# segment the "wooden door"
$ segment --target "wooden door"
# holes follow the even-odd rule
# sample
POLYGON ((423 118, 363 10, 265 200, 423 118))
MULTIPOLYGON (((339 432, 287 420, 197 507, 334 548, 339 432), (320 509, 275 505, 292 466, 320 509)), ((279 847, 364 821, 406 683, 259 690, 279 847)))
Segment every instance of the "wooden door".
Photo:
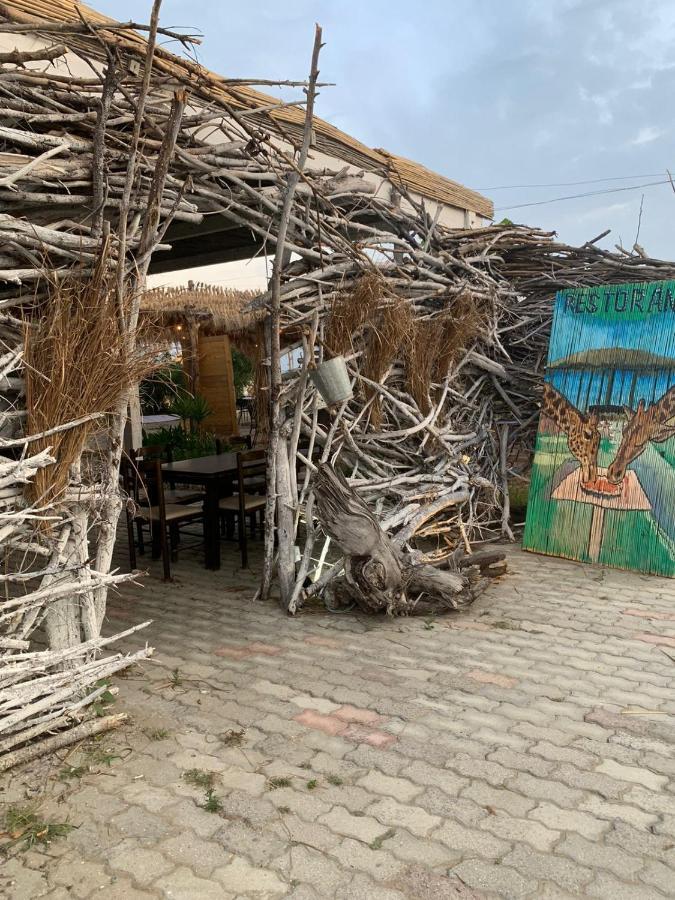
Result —
POLYGON ((212 411, 210 416, 204 421, 204 427, 222 437, 238 434, 235 391, 230 343, 226 335, 200 335, 198 341, 199 369, 199 392, 204 398, 212 411))

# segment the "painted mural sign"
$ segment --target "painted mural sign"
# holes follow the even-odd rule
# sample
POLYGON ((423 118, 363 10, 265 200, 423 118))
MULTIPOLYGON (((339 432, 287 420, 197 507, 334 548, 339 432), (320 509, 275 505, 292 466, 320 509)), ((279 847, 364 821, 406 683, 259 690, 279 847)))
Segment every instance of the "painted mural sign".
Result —
POLYGON ((675 576, 675 281, 564 290, 557 295, 523 544, 527 550, 650 573, 675 576))

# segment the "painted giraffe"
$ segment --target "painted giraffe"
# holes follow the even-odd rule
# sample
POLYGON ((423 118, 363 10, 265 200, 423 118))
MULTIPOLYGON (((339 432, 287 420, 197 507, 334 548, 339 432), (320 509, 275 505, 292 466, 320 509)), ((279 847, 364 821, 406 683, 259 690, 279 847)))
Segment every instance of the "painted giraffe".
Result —
POLYGON ((542 414, 549 418, 566 434, 570 451, 579 462, 581 467, 581 484, 596 482, 597 474, 597 461, 600 438, 597 412, 585 415, 570 403, 565 397, 549 384, 545 382, 542 405, 542 414))
POLYGON ((644 399, 640 400, 636 411, 625 408, 628 420, 623 430, 621 443, 613 460, 608 467, 607 477, 611 483, 618 484, 623 480, 628 465, 642 453, 649 441, 662 443, 675 434, 675 384, 657 401, 646 407, 644 399))

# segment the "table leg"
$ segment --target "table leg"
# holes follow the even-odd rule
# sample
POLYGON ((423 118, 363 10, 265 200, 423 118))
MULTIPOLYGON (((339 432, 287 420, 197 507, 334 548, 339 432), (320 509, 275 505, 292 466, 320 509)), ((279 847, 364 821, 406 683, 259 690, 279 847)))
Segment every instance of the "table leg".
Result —
POLYGON ((205 560, 206 568, 214 570, 219 569, 221 564, 220 553, 219 510, 219 488, 217 480, 213 479, 206 482, 206 487, 204 505, 204 526, 205 560))

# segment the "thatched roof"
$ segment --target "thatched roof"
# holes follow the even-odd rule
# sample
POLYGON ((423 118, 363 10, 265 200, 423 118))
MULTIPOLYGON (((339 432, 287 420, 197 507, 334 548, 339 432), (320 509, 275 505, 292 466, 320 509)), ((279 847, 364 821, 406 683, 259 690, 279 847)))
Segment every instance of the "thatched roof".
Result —
POLYGON ((229 334, 241 334, 250 330, 265 316, 265 309, 252 312, 244 310, 257 295, 256 291, 242 291, 222 288, 207 284, 189 282, 188 286, 151 289, 143 294, 140 307, 142 320, 147 324, 159 327, 168 327, 185 324, 191 320, 199 322, 202 329, 210 333, 229 334))
MULTIPOLYGON (((426 198, 489 218, 493 216, 493 202, 480 194, 419 164, 381 149, 371 148, 325 121, 315 117, 313 123, 316 150, 383 176, 426 198)), ((159 46, 156 51, 154 66, 158 73, 173 76, 190 85, 191 94, 202 97, 207 102, 243 109, 256 109, 276 104, 277 100, 246 85, 237 84, 159 46)), ((4 0, 0 5, 0 13, 15 22, 36 23, 36 32, 40 21, 81 23, 83 18, 95 24, 111 23, 115 21, 81 3, 70 0, 4 0)), ((86 34, 64 35, 64 42, 83 51, 93 58, 103 58, 99 40, 120 47, 140 58, 146 56, 146 39, 137 32, 128 29, 122 32, 98 31, 96 37, 86 34)), ((300 141, 305 115, 303 108, 288 106, 264 113, 275 120, 290 139, 300 141)))

